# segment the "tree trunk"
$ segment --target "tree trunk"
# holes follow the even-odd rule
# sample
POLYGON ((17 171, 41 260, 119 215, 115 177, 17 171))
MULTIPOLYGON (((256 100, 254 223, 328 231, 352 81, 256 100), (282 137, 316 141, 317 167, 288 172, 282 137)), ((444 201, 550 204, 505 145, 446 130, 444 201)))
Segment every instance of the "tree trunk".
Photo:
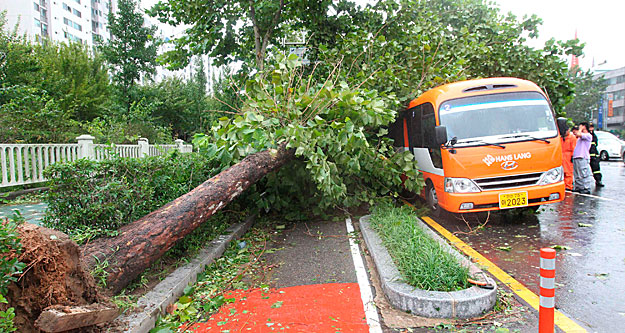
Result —
POLYGON ((281 148, 261 152, 248 156, 240 162, 208 180, 188 193, 176 199, 157 210, 132 223, 121 228, 118 236, 111 238, 101 238, 89 244, 84 245, 82 249, 83 259, 92 270, 98 263, 107 263, 107 288, 115 294, 120 291, 149 267, 178 241, 195 229, 249 187, 267 174, 279 168, 294 157, 294 151, 281 148))

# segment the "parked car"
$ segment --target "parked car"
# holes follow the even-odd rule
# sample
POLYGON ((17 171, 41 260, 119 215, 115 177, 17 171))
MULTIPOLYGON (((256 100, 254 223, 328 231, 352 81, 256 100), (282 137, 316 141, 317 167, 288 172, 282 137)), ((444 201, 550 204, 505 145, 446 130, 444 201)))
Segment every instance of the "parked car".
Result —
POLYGON ((620 140, 614 135, 608 132, 600 131, 594 131, 598 139, 598 146, 597 148, 599 152, 601 160, 606 161, 612 158, 617 159, 623 159, 625 152, 625 146, 621 140, 620 140))

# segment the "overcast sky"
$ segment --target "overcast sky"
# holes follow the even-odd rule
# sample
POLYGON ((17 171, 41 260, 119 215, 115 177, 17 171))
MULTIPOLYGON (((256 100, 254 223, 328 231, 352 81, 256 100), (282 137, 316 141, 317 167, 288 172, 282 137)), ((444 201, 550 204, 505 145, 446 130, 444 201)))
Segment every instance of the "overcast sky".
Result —
POLYGON ((584 51, 584 57, 580 59, 580 66, 584 69, 590 69, 594 58, 595 64, 599 69, 615 69, 625 66, 625 1, 621 0, 522 0, 493 0, 500 5, 503 12, 511 12, 520 17, 526 14, 535 14, 544 20, 540 32, 541 43, 552 37, 561 40, 574 39, 576 29, 580 40, 586 44, 584 51), (597 66, 605 61, 605 65, 597 66))
MULTIPOLYGON (((595 68, 602 69, 615 69, 625 66, 625 1, 620 0, 502 0, 492 0, 498 4, 503 12, 511 12, 520 17, 527 14, 535 14, 544 20, 540 32, 539 42, 530 45, 536 47, 542 47, 545 41, 552 37, 561 40, 574 39, 576 29, 580 40, 586 44, 584 57, 580 58, 580 66, 584 69, 591 69, 594 57, 595 68), (598 66, 605 61, 607 63, 598 66)), ((143 8, 148 8, 158 0, 140 0, 143 8)), ((371 2, 371 0, 354 0, 359 3, 371 2)), ((175 29, 176 33, 180 33, 179 29, 175 29)))

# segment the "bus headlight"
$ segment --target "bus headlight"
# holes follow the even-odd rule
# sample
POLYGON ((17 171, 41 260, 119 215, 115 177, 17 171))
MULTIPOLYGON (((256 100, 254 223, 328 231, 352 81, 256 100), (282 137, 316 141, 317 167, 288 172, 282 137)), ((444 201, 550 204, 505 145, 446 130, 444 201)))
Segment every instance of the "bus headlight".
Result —
POLYGON ((471 193, 480 192, 480 190, 476 184, 472 180, 465 178, 455 178, 445 177, 444 181, 445 183, 445 192, 452 193, 471 193))
POLYGON ((545 185, 555 183, 563 180, 563 171, 561 166, 549 170, 542 175, 538 183, 538 185, 545 185))

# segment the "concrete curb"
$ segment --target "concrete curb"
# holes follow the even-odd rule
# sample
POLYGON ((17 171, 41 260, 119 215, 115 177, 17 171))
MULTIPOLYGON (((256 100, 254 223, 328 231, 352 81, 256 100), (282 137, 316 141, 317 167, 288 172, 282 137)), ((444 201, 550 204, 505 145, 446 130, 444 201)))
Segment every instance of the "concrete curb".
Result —
POLYGON ((403 282, 401 276, 390 255, 375 231, 371 228, 369 221, 370 215, 360 217, 359 223, 361 231, 379 274, 382 288, 391 305, 404 311, 409 311, 416 315, 433 318, 470 318, 478 316, 492 309, 496 303, 497 295, 497 286, 495 281, 482 272, 478 267, 456 251, 439 236, 427 227, 420 219, 416 219, 416 224, 437 241, 449 252, 458 258, 461 263, 469 268, 471 275, 481 277, 480 280, 485 279, 491 284, 495 286, 495 289, 485 289, 475 286, 459 291, 450 292, 428 291, 417 289, 403 282))
POLYGON ((229 227, 226 231, 227 235, 221 235, 216 238, 206 247, 200 251, 196 257, 187 264, 177 269, 147 293, 140 298, 137 303, 137 308, 143 311, 126 315, 121 315, 113 322, 120 327, 125 327, 125 332, 140 333, 147 332, 154 327, 158 316, 164 313, 167 306, 173 303, 182 295, 184 290, 188 285, 196 282, 197 278, 197 274, 203 271, 205 267, 221 256, 230 242, 242 236, 254 223, 255 217, 252 215, 243 222, 229 227))

